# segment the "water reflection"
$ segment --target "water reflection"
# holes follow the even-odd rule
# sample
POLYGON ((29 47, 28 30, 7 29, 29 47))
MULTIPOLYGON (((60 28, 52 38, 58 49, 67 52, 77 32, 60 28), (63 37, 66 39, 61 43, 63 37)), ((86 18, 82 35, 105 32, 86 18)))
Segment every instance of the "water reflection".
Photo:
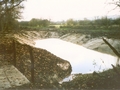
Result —
POLYGON ((107 69, 112 68, 111 64, 116 65, 117 58, 113 56, 106 54, 105 54, 91 50, 85 48, 79 45, 64 41, 59 39, 51 38, 49 39, 38 40, 34 41, 36 42, 36 47, 46 49, 48 51, 61 58, 67 60, 71 63, 72 67, 72 73, 87 73, 95 71, 102 71, 107 69))

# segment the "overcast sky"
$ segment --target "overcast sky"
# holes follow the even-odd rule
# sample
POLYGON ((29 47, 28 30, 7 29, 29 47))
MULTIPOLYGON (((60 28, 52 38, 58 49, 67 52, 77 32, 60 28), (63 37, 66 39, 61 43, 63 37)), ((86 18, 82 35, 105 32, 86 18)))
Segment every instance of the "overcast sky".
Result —
POLYGON ((33 18, 51 19, 53 21, 59 21, 66 20, 71 18, 76 19, 80 19, 90 17, 88 18, 92 17, 101 16, 112 15, 116 15, 120 14, 119 11, 120 10, 112 10, 115 6, 113 5, 107 4, 113 0, 26 0, 28 1, 24 3, 25 9, 23 11, 23 15, 22 13, 23 19, 21 20, 31 20, 33 18))

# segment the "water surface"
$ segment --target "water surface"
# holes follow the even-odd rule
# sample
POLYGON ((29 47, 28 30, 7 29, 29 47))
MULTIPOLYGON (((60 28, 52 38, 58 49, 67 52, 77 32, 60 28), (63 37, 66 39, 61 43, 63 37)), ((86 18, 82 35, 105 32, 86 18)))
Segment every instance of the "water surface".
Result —
POLYGON ((72 67, 72 73, 89 73, 95 71, 102 71, 107 69, 112 68, 111 64, 116 65, 117 58, 113 56, 106 54, 101 53, 96 51, 90 50, 86 48, 76 44, 58 39, 53 38, 49 38, 49 39, 38 40, 34 41, 36 42, 36 45, 34 45, 38 48, 46 49, 46 50, 63 59, 69 61, 72 67))

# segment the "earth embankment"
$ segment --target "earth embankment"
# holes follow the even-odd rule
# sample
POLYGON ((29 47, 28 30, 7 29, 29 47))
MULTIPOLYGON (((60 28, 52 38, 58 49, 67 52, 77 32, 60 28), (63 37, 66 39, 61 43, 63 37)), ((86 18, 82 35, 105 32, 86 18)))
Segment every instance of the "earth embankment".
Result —
POLYGON ((22 31, 19 35, 19 37, 17 33, 15 36, 15 37, 19 39, 19 41, 23 42, 22 43, 26 42, 24 43, 28 43, 32 45, 36 44, 34 42, 34 40, 50 38, 57 38, 70 42, 80 45, 81 45, 89 49, 96 50, 96 51, 112 55, 115 55, 108 45, 102 40, 102 37, 106 38, 107 41, 119 52, 120 52, 120 39, 114 38, 113 39, 111 35, 111 38, 109 38, 105 36, 103 36, 95 37, 90 34, 76 33, 66 33, 54 31, 22 31), (20 35, 20 39, 19 38, 20 35))

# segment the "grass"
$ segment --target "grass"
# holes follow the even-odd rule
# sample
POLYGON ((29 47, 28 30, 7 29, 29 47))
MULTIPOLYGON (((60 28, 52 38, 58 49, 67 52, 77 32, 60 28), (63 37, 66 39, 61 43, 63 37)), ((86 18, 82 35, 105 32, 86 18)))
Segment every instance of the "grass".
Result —
POLYGON ((68 33, 77 33, 88 34, 92 36, 93 38, 98 37, 104 36, 108 38, 112 38, 119 39, 120 37, 120 30, 115 29, 117 30, 113 30, 101 29, 103 30, 99 29, 97 30, 91 29, 93 30, 85 29, 87 30, 81 29, 68 29, 64 28, 66 29, 60 29, 59 32, 68 33))

